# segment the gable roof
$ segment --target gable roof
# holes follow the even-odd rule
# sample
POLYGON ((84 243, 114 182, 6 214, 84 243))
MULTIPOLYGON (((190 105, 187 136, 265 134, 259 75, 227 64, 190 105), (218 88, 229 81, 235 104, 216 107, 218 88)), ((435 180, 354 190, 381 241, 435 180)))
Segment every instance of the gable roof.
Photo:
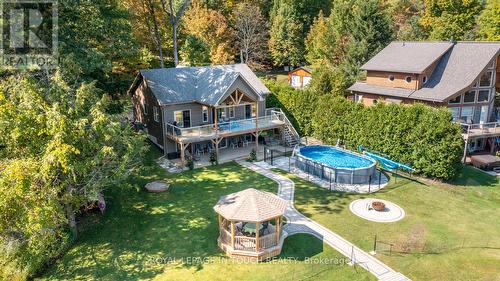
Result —
MULTIPOLYGON (((252 89, 259 98, 269 93, 269 91, 265 86, 246 64, 236 64, 232 65, 219 65, 213 66, 191 67, 168 68, 140 70, 138 77, 142 76, 160 104, 166 104, 188 102, 196 101, 204 104, 217 105, 230 87, 240 78, 252 89)), ((130 90, 131 93, 137 86, 137 78, 130 90)))
POLYGON ((447 51, 454 45, 450 42, 392 42, 361 67, 362 70, 399 72, 420 74, 442 56, 447 51))
POLYGON ((228 220, 248 222, 262 222, 283 215, 288 204, 285 200, 272 193, 258 190, 253 188, 249 188, 242 191, 222 196, 214 207, 214 210, 228 220))
MULTIPOLYGON (((439 57, 435 69, 421 89, 417 90, 390 87, 368 84, 365 82, 357 82, 348 89, 351 91, 362 92, 395 97, 401 97, 436 102, 443 102, 468 90, 482 74, 491 62, 500 52, 500 42, 457 42, 451 46, 448 50, 439 57)), ((441 47, 442 42, 422 42, 422 44, 414 44, 413 47, 420 45, 423 50, 429 50, 429 44, 436 44, 441 47)), ((382 69, 385 71, 394 71, 387 69, 382 69)))
POLYGON ((311 74, 312 74, 313 70, 311 67, 308 67, 303 66, 296 68, 288 72, 291 73, 292 73, 296 71, 301 69, 311 74))
POLYGON ((500 42, 493 42, 489 43, 483 42, 465 42, 455 44, 451 51, 447 52, 440 60, 432 74, 422 88, 414 92, 410 97, 417 99, 423 99, 435 101, 443 101, 457 94, 465 91, 474 84, 491 62, 498 54, 500 50, 500 42))

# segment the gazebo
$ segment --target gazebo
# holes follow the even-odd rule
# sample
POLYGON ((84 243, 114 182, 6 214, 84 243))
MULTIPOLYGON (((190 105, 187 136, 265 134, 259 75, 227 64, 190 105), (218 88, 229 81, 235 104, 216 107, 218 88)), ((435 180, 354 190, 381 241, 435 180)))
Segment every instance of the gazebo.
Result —
POLYGON ((284 240, 287 234, 282 228, 282 218, 288 203, 274 194, 250 188, 245 190, 224 196, 222 196, 214 207, 214 211, 218 213, 220 234, 218 238, 218 244, 221 249, 225 251, 228 256, 232 257, 245 258, 253 260, 260 261, 280 254, 284 240))

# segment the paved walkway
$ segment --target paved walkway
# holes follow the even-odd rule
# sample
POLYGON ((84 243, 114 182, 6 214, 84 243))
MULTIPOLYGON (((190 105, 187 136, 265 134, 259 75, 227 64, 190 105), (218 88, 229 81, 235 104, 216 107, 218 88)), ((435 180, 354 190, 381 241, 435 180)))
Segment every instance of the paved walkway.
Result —
POLYGON ((352 264, 358 265, 364 268, 374 275, 380 280, 385 281, 408 281, 410 279, 392 269, 374 257, 354 245, 340 236, 316 222, 306 217, 294 208, 294 182, 288 178, 261 167, 245 161, 236 161, 241 165, 273 180, 279 184, 278 195, 279 197, 288 201, 289 205, 285 213, 287 219, 287 223, 283 229, 290 235, 301 233, 305 233, 313 235, 332 247, 345 256, 349 258, 352 264))

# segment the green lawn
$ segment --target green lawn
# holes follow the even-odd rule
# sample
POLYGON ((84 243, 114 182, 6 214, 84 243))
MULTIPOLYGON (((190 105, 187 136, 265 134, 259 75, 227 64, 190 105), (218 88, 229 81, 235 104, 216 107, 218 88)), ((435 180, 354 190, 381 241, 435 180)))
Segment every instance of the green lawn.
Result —
POLYGON ((331 192, 289 175, 296 182, 295 205, 298 210, 344 237, 366 251, 372 250, 375 234, 381 241, 393 244, 392 254, 388 246, 381 243, 377 257, 396 270, 415 280, 500 280, 500 185, 498 180, 472 168, 466 166, 460 176, 453 183, 447 184, 425 181, 420 182, 401 178, 391 178, 390 186, 377 193, 369 195, 348 194, 331 192), (406 216, 402 221, 384 224, 367 221, 352 214, 349 209, 349 203, 357 198, 375 197, 392 201, 404 208, 406 216))
POLYGON ((78 242, 60 259, 44 273, 40 279, 55 280, 136 280, 140 279, 171 280, 368 280, 375 279, 363 269, 347 266, 342 256, 316 238, 308 235, 296 235, 287 239, 281 257, 281 262, 271 262, 256 264, 239 264, 225 257, 217 246, 216 239, 218 235, 217 218, 212 208, 220 196, 250 187, 276 192, 278 186, 272 181, 232 163, 184 173, 179 175, 168 175, 150 160, 141 175, 131 181, 129 185, 109 191, 106 195, 108 208, 104 215, 89 215, 83 220, 78 242), (168 193, 153 194, 143 191, 142 186, 148 181, 165 178, 172 182, 172 187, 168 193), (187 260, 192 257, 207 259, 204 263, 187 260), (316 264, 309 262, 312 258, 314 262, 321 261, 331 264, 316 264))

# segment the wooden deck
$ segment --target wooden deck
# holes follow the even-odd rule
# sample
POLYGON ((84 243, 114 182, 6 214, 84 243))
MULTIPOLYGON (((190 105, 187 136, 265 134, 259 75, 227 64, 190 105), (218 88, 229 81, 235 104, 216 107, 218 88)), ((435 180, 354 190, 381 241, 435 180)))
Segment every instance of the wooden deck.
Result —
POLYGON ((491 122, 493 123, 475 124, 461 124, 463 131, 462 135, 464 139, 478 138, 487 137, 496 137, 500 136, 500 122, 491 122))
POLYGON ((254 119, 241 120, 229 122, 227 125, 221 125, 218 130, 215 129, 213 124, 198 127, 186 128, 170 128, 167 132, 167 137, 179 143, 190 143, 210 140, 252 133, 259 131, 277 128, 284 126, 286 122, 276 119, 271 119, 269 116, 259 118, 257 125, 254 119))

